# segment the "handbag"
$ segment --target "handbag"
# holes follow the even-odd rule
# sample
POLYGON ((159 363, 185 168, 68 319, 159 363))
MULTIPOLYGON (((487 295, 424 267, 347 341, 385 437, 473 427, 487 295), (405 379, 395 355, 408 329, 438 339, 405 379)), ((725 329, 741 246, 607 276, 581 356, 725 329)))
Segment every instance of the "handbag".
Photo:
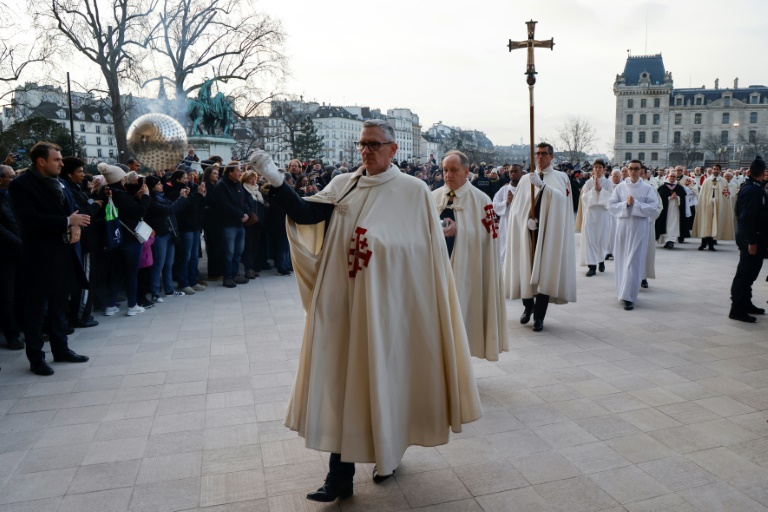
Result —
POLYGON ((142 244, 146 242, 152 234, 153 230, 148 224, 141 219, 134 230, 132 230, 120 220, 120 224, 127 230, 133 234, 136 239, 142 244))
POLYGON ((113 202, 112 198, 110 197, 105 208, 104 247, 106 251, 111 251, 121 246, 122 242, 121 222, 118 216, 118 211, 113 202))
POLYGON ((153 257, 152 246, 154 242, 154 236, 150 236, 148 240, 142 244, 142 252, 141 252, 139 268, 142 269, 152 267, 154 262, 153 257))

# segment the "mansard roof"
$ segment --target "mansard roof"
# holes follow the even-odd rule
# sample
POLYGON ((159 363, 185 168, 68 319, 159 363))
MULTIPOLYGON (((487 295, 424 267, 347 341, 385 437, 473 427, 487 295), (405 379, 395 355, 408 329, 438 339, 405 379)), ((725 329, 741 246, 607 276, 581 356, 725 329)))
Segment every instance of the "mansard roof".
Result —
POLYGON ((642 74, 648 73, 651 85, 660 85, 664 83, 665 75, 665 69, 661 53, 655 55, 633 56, 628 56, 625 66, 624 75, 626 85, 632 86, 638 85, 642 74))

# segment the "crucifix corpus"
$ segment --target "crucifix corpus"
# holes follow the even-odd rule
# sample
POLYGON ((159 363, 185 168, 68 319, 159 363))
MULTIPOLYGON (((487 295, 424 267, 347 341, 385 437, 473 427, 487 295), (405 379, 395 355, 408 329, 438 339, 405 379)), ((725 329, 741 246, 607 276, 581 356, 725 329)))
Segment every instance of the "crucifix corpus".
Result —
MULTIPOLYGON (((536 82, 536 73, 534 59, 534 48, 550 48, 552 51, 555 43, 553 37, 548 41, 539 41, 534 39, 534 35, 537 21, 526 21, 528 36, 527 40, 523 41, 515 41, 509 40, 508 47, 510 52, 516 49, 527 48, 527 67, 526 72, 529 91, 530 117, 530 160, 529 166, 530 172, 534 172, 535 168, 535 164, 534 153, 535 149, 534 132, 534 86, 536 82)), ((535 206, 534 187, 531 183, 531 200, 530 219, 536 220, 535 211, 535 206)), ((532 245, 532 256, 535 249, 535 233, 532 229, 531 233, 532 245)))

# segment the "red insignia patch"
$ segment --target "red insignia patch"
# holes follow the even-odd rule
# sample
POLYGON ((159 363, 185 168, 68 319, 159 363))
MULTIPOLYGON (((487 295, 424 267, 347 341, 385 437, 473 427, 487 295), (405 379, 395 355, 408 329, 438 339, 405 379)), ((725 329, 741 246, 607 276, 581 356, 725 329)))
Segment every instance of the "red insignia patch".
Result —
POLYGON ((482 221, 482 223, 488 233, 491 234, 494 239, 498 237, 499 218, 493 209, 493 205, 487 205, 484 207, 485 213, 485 217, 482 221))
POLYGON ((348 265, 349 263, 349 277, 352 278, 356 277, 357 272, 368 266, 372 253, 368 248, 367 237, 364 236, 368 229, 357 227, 351 240, 349 252, 348 265))

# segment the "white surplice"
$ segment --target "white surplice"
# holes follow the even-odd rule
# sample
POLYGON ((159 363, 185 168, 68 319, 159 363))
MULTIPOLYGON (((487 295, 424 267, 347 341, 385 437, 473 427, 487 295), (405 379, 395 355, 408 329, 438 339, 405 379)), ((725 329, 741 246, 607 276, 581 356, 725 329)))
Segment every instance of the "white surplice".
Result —
POLYGON ((459 301, 441 227, 429 190, 423 182, 392 167, 375 177, 364 174, 364 169, 335 177, 327 187, 306 201, 335 205, 326 232, 324 223, 303 226, 287 219, 288 233, 299 292, 307 314, 297 373, 287 410, 285 425, 303 437, 308 448, 341 454, 341 461, 376 463, 380 474, 392 474, 409 445, 436 446, 449 442, 449 430, 460 433, 463 424, 481 417, 481 408, 459 301))
MULTIPOLYGON (((471 356, 498 362, 500 352, 509 350, 506 323, 506 305, 503 292, 503 279, 501 261, 499 257, 499 224, 491 201, 487 195, 467 181, 455 191, 452 206, 457 231, 450 260, 468 339, 471 356)), ((446 185, 432 192, 438 215, 447 207, 451 188, 446 185)))
POLYGON ((655 242, 656 238, 655 229, 655 222, 661 214, 663 210, 663 205, 658 190, 654 188, 657 198, 657 205, 656 212, 653 216, 649 218, 648 237, 647 250, 645 264, 645 272, 643 276, 644 279, 655 279, 655 255, 656 247, 655 242))
POLYGON ((605 256, 610 253, 609 248, 609 241, 612 235, 611 216, 607 209, 608 201, 614 187, 612 182, 607 178, 600 178, 601 191, 595 190, 595 179, 589 179, 582 188, 580 198, 583 216, 581 227, 580 262, 581 266, 595 265, 604 262, 605 256))
POLYGON ((503 264, 506 252, 506 245, 509 214, 511 207, 507 207, 506 201, 508 192, 511 191, 513 195, 513 201, 518 187, 512 186, 509 182, 498 190, 492 200, 494 209, 499 219, 499 240, 500 260, 503 264))
POLYGON ((633 183, 629 178, 615 188, 610 198, 608 208, 610 212, 616 219, 616 234, 614 244, 614 254, 617 292, 618 300, 635 302, 639 291, 641 282, 646 271, 645 264, 647 253, 649 219, 656 215, 657 210, 658 198, 656 191, 643 180, 633 183), (630 194, 633 198, 633 205, 627 205, 627 200, 630 194))

